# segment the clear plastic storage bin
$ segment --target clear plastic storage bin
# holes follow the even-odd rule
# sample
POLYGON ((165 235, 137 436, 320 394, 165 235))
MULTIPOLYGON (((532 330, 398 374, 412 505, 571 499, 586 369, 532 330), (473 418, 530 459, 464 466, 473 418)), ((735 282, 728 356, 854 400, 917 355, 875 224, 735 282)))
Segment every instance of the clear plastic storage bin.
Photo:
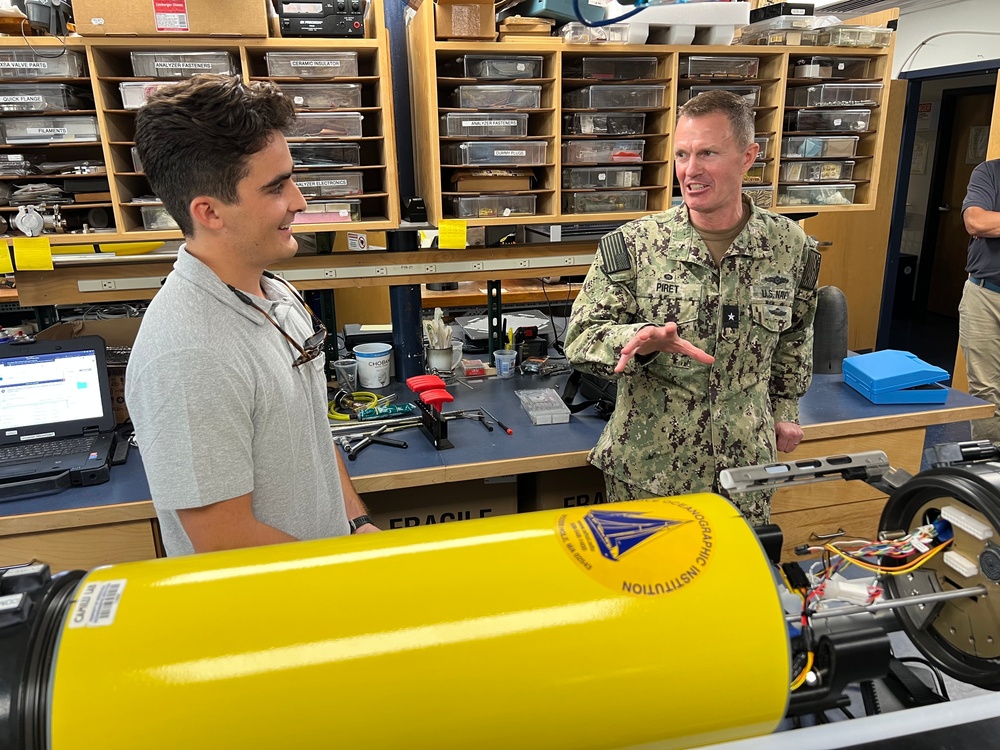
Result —
POLYGON ((757 159, 767 159, 769 156, 769 137, 765 136, 758 136, 753 139, 758 144, 759 148, 757 159))
POLYGON ((646 113, 620 112, 599 112, 597 113, 577 113, 564 115, 564 133, 570 135, 597 135, 606 136, 639 135, 644 133, 646 113))
POLYGON ((593 85, 564 93, 564 106, 571 108, 596 109, 606 108, 610 109, 657 108, 663 105, 665 85, 640 85, 626 86, 604 85, 593 85))
POLYGON ((798 106, 816 107, 821 106, 877 106, 880 100, 882 89, 882 84, 873 83, 869 84, 835 84, 831 83, 791 89, 791 105, 798 106))
POLYGON ((483 114, 449 113, 440 117, 441 136, 450 137, 523 137, 528 135, 528 115, 524 113, 496 114, 483 114))
POLYGON ((481 195, 468 197, 446 196, 445 205, 450 209, 451 215, 457 218, 470 219, 501 218, 513 216, 525 216, 536 215, 536 195, 481 195))
POLYGON ((290 143, 289 147, 294 166, 299 168, 324 167, 360 166, 361 162, 359 145, 355 143, 290 143))
POLYGON ((759 68, 759 58, 753 57, 694 56, 681 58, 680 65, 680 74, 687 77, 700 78, 730 78, 751 79, 757 77, 759 68))
POLYGON ((293 224, 311 224, 356 222, 361 220, 361 201, 357 199, 342 199, 344 200, 307 203, 305 211, 296 215, 293 224))
POLYGON ((855 164, 853 160, 833 161, 811 160, 804 160, 800 161, 787 161, 780 164, 779 181, 793 183, 840 182, 852 179, 855 164))
POLYGON ((590 192, 568 192, 563 194, 562 200, 564 213, 580 214, 645 211, 647 201, 647 190, 603 190, 590 192))
POLYGON ((871 116, 871 111, 867 109, 837 110, 800 110, 786 113, 785 122, 786 129, 790 131, 861 132, 868 130, 871 116))
POLYGON ((175 85, 179 82, 172 82, 161 81, 159 82, 124 82, 119 84, 120 93, 122 101, 122 105, 124 109, 133 110, 137 109, 143 105, 151 94, 160 88, 175 85))
POLYGON ((645 24, 632 24, 625 22, 610 24, 605 26, 593 27, 577 22, 569 22, 560 27, 559 34, 565 43, 574 44, 645 44, 648 34, 648 29, 645 24))
POLYGON ((145 230, 170 230, 179 229, 178 225, 163 206, 142 206, 140 210, 145 230))
POLYGON ((537 109, 541 107, 541 85, 466 85, 458 87, 452 96, 452 101, 458 108, 479 110, 502 109, 537 109))
POLYGON ((568 423, 570 416, 570 409, 564 402, 556 390, 548 388, 517 390, 515 392, 521 402, 522 406, 534 425, 568 423))
POLYGON ((354 77, 359 76, 358 57, 356 52, 343 52, 326 51, 322 52, 269 52, 264 55, 269 77, 279 77, 321 78, 354 77))
POLYGON ((799 157, 812 158, 850 158, 856 155, 859 140, 858 136, 792 136, 782 138, 781 158, 795 158, 799 157))
POLYGON ((739 43, 753 45, 794 46, 813 46, 817 44, 820 35, 816 30, 803 29, 787 29, 756 33, 742 34, 739 43))
POLYGON ((0 84, 0 112, 25 112, 58 111, 93 108, 93 104, 85 101, 80 91, 63 84, 41 84, 24 83, 20 84, 0 84))
POLYGON ((765 177, 765 163, 761 162, 754 162, 743 177, 743 184, 748 185, 754 185, 763 184, 765 177))
POLYGON ((303 112, 297 114, 295 120, 284 132, 288 138, 342 138, 361 137, 363 116, 356 112, 344 112, 340 113, 326 112, 303 112))
POLYGON ((846 205, 853 204, 856 186, 852 184, 832 184, 828 185, 796 185, 778 186, 778 206, 815 205, 846 205))
POLYGON ((486 166, 491 165, 536 166, 545 164, 547 145, 545 141, 502 141, 496 142, 481 141, 444 144, 442 151, 442 159, 445 164, 486 166))
POLYGON ((810 56, 808 57, 792 58, 790 64, 790 76, 795 78, 848 79, 862 79, 870 77, 872 67, 870 58, 860 57, 810 56))
POLYGON ((363 173, 344 171, 330 173, 320 172, 298 173, 293 176, 293 180, 306 199, 360 195, 363 191, 363 173))
POLYGON ((189 78, 199 74, 214 74, 231 75, 238 72, 231 53, 223 51, 191 51, 183 52, 164 50, 157 51, 131 51, 131 58, 134 76, 143 77, 166 78, 189 78))
POLYGON ((564 60, 563 67, 563 77, 570 78, 612 80, 630 80, 653 79, 657 78, 657 59, 653 57, 599 57, 595 56, 564 60))
POLYGON ((760 208, 770 209, 773 205, 773 189, 772 185, 762 185, 753 187, 744 187, 742 191, 754 204, 760 208))
POLYGON ((542 78, 543 60, 542 56, 516 55, 465 55, 458 59, 458 67, 464 77, 486 80, 508 80, 542 78))
POLYGON ((687 101, 697 95, 713 91, 728 91, 744 99, 753 106, 758 106, 760 97, 761 86, 736 86, 714 85, 698 85, 687 88, 678 89, 678 101, 682 103, 687 101))
POLYGON ((5 176, 25 176, 30 175, 36 172, 35 165, 41 160, 37 155, 31 154, 21 154, 12 153, 8 154, 0 154, 0 175, 5 176))
POLYGON ((595 164, 634 163, 643 161, 645 143, 641 140, 588 140, 562 143, 562 161, 566 164, 595 164))
POLYGON ((820 29, 818 44, 822 46, 881 48, 888 47, 891 42, 892 31, 887 28, 853 25, 841 25, 820 29))
POLYGON ((356 108, 362 106, 362 88, 360 84, 340 84, 310 83, 308 84, 283 84, 279 87, 285 95, 291 98, 295 107, 301 109, 310 109, 325 110, 345 108, 356 108))
POLYGON ((618 166, 604 166, 602 167, 580 167, 564 168, 562 172, 562 188, 567 189, 633 188, 640 186, 642 174, 642 167, 618 166))
POLYGON ((3 120, 3 127, 6 144, 28 144, 74 142, 95 142, 100 141, 96 116, 76 116, 10 117, 3 120))
POLYGON ((48 52, 43 56, 22 48, 18 49, 6 48, 0 50, 0 78, 52 78, 81 77, 85 75, 84 55, 76 52, 66 51, 58 56, 51 57, 48 52))

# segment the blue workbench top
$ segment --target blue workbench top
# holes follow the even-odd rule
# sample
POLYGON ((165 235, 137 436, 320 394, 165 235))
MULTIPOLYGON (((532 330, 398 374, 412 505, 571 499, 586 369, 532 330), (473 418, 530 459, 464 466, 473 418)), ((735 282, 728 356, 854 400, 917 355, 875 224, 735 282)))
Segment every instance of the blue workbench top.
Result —
MULTIPOLYGON (((352 478, 408 473, 468 465, 519 460, 591 450, 605 424, 590 408, 576 414, 565 424, 534 426, 513 391, 528 388, 560 388, 566 376, 544 379, 532 376, 501 380, 489 378, 473 383, 471 390, 460 385, 449 387, 456 401, 445 405, 445 411, 485 407, 514 431, 510 436, 497 427, 489 433, 479 421, 463 419, 448 422, 449 438, 457 447, 449 450, 435 451, 429 440, 416 429, 400 431, 390 436, 408 442, 407 450, 373 444, 359 454, 356 461, 344 461, 352 478)), ((918 415, 928 424, 955 421, 947 412, 959 408, 981 405, 985 402, 953 389, 944 405, 875 405, 844 383, 841 375, 815 375, 811 388, 801 401, 801 424, 806 427, 829 423, 876 420, 918 415)), ((18 500, 0 502, 0 518, 146 501, 150 495, 139 453, 133 449, 126 464, 112 468, 111 482, 91 487, 73 488, 59 493, 18 500)), ((413 397, 409 390, 402 385, 393 384, 403 402, 413 397)), ((428 483, 414 478, 403 485, 428 483)), ((908 420, 900 427, 910 427, 919 422, 908 420)))

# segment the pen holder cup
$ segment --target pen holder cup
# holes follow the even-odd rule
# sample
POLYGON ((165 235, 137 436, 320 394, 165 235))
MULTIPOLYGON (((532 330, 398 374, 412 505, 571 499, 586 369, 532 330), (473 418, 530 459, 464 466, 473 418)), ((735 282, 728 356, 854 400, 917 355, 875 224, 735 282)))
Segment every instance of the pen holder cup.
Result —
POLYGON ((451 372, 461 358, 461 352, 451 348, 430 348, 426 349, 426 368, 428 371, 451 372))
POLYGON ((517 353, 513 350, 498 350, 494 352, 494 357, 497 377, 503 379, 512 378, 515 373, 515 369, 517 353))

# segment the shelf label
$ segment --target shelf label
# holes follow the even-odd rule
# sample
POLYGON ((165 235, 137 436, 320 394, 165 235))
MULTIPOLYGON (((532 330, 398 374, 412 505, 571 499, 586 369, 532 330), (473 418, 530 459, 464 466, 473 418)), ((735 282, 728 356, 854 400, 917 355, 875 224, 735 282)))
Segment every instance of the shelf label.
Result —
POLYGON ((190 31, 186 5, 186 0, 153 0, 154 18, 157 31, 166 32, 186 32, 190 31))

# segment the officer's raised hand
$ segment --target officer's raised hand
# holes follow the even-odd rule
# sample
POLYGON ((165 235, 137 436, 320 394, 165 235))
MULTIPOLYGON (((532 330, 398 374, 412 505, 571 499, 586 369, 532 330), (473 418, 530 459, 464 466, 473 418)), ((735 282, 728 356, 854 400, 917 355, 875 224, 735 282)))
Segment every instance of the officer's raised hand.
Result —
POLYGON ((710 364, 714 363, 714 357, 682 338, 678 335, 676 323, 671 322, 661 326, 647 326, 643 328, 623 347, 620 358, 615 368, 615 372, 619 373, 623 372, 628 363, 634 356, 651 354, 655 352, 663 352, 683 354, 702 364, 710 364))

